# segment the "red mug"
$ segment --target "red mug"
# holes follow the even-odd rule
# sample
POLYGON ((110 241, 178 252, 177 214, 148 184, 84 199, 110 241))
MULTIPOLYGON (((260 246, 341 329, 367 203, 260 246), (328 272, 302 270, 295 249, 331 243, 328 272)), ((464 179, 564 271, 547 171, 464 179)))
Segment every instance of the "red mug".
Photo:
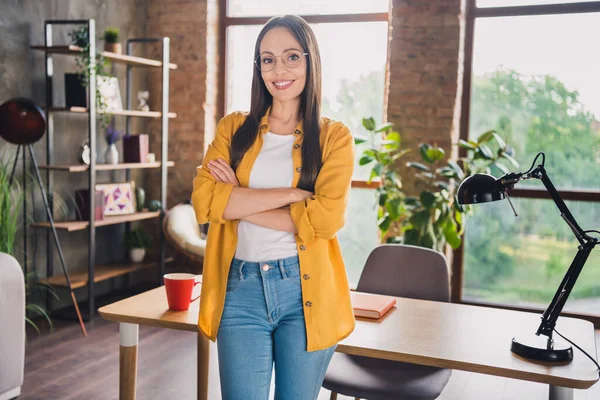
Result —
POLYGON ((183 311, 188 310, 191 303, 199 298, 200 295, 192 299, 191 298, 195 286, 202 283, 200 281, 196 281, 197 275, 186 273, 170 273, 163 276, 164 280, 169 308, 170 310, 179 311, 183 311))

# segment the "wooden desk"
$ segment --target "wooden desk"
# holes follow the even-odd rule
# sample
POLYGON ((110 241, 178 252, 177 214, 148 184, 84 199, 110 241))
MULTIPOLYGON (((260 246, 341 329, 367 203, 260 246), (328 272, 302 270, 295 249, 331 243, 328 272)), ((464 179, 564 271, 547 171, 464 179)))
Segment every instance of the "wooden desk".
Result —
MULTIPOLYGON (((513 354, 510 350, 511 338, 535 333, 540 321, 540 315, 532 313, 495 309, 466 305, 397 298, 397 305, 382 320, 375 322, 358 317, 355 331, 347 338, 339 343, 337 351, 345 353, 480 373, 550 384, 550 400, 564 400, 573 398, 573 388, 588 389, 598 380, 598 373, 594 364, 582 353, 574 347, 574 360, 566 365, 555 365, 528 361, 513 354)), ((189 311, 183 312, 168 311, 164 286, 101 308, 99 312, 104 319, 120 322, 120 399, 126 400, 135 399, 135 390, 137 371, 137 350, 139 325, 157 326, 171 329, 186 330, 198 333, 198 399, 206 400, 208 391, 208 340, 198 331, 197 324, 199 300, 192 304, 189 311)), ((594 327, 590 322, 572 318, 560 317, 556 329, 592 355, 596 354, 594 327)))

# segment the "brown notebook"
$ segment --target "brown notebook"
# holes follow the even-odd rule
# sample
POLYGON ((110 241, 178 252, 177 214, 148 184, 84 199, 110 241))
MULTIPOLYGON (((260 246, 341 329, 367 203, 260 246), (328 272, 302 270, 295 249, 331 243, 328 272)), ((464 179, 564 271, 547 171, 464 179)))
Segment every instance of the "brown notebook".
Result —
POLYGON ((351 300, 355 316, 360 317, 372 318, 379 319, 384 315, 396 304, 396 300, 394 297, 383 295, 367 293, 351 291, 351 300))

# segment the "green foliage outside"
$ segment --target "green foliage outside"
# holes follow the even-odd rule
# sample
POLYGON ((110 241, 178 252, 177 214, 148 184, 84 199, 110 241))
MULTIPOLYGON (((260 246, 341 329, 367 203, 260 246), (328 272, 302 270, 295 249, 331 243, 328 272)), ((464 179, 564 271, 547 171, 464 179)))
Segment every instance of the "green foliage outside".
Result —
MULTIPOLYGON (((492 129, 514 149, 514 157, 521 167, 507 166, 513 171, 528 169, 537 153, 543 150, 546 154, 546 170, 558 189, 572 188, 596 190, 600 189, 600 125, 580 101, 578 92, 570 90, 557 78, 550 76, 527 76, 511 70, 499 69, 493 73, 473 78, 470 126, 470 140, 475 141, 478 135, 492 129)), ((577 243, 552 200, 512 199, 519 215, 516 219, 506 201, 477 205, 467 220, 465 229, 464 282, 463 294, 467 298, 494 302, 539 304, 547 305, 577 251, 577 243)), ((362 125, 361 116, 370 115, 378 117, 383 115, 384 70, 368 74, 355 82, 344 81, 336 99, 341 107, 333 109, 328 101, 324 101, 323 115, 345 122, 356 136, 365 136, 369 133, 362 125)), ((374 242, 372 229, 378 203, 365 201, 363 193, 371 189, 353 189, 347 225, 339 235, 350 277, 356 281, 374 242), (353 198, 360 198, 361 202, 352 202, 353 198)), ((596 249, 591 255, 571 295, 566 308, 580 299, 600 297, 600 250, 596 249)), ((600 229, 600 203, 566 202, 583 229, 600 229)), ((359 166, 355 178, 368 180, 372 171, 371 165, 359 166)), ((544 189, 540 182, 532 180, 519 183, 519 189, 527 186, 544 189)), ((369 143, 357 144, 357 165, 369 143)), ((504 172, 494 168, 489 172, 498 177, 504 172)))
MULTIPOLYGON (((546 170, 556 187, 598 190, 600 186, 600 132, 594 127, 595 117, 581 102, 577 91, 568 90, 562 82, 553 76, 527 76, 512 70, 500 69, 493 73, 474 78, 471 108, 470 134, 474 134, 483 127, 493 127, 515 148, 515 157, 521 165, 528 168, 539 151, 546 153, 546 170)), ((515 204, 519 217, 515 219, 508 205, 493 206, 491 213, 482 206, 473 207, 474 214, 467 222, 466 232, 464 297, 499 302, 545 304, 549 302, 577 251, 577 242, 552 200, 516 199, 515 204)), ((569 299, 600 296, 600 254, 592 253, 569 299)), ((598 229, 600 225, 600 211, 597 203, 568 202, 568 206, 583 229, 598 229)), ((518 188, 529 186, 544 189, 539 181, 525 181, 518 188)))

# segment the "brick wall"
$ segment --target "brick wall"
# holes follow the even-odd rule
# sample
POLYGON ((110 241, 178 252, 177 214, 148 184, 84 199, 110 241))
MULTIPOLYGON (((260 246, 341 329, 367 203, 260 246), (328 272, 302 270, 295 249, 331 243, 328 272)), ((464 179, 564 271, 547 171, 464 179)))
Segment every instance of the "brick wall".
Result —
POLYGON ((392 36, 390 56, 389 92, 387 118, 401 130, 404 148, 415 148, 422 142, 436 143, 445 149, 447 154, 451 154, 451 144, 457 142, 462 82, 462 54, 463 10, 460 0, 442 0, 430 1, 408 0, 393 0, 392 23, 392 36))
MULTIPOLYGON (((170 88, 170 110, 177 113, 177 118, 169 120, 169 159, 175 161, 175 166, 169 169, 167 199, 167 207, 171 207, 180 202, 189 199, 196 167, 200 164, 204 153, 205 130, 214 130, 215 125, 217 78, 218 71, 216 46, 218 33, 217 24, 218 19, 217 0, 186 1, 182 0, 148 0, 148 13, 147 30, 148 36, 155 37, 169 36, 171 43, 171 62, 178 64, 178 70, 171 71, 170 88)), ((161 94, 161 72, 156 70, 151 73, 148 83, 151 97, 151 108, 159 111, 161 94)), ((156 153, 158 160, 160 152, 160 119, 151 123, 149 129, 151 136, 151 151, 156 153)), ((149 171, 148 189, 149 197, 158 199, 160 195, 160 176, 158 171, 149 171)), ((157 45, 152 51, 151 55, 156 58, 160 57, 160 49, 157 45)))

